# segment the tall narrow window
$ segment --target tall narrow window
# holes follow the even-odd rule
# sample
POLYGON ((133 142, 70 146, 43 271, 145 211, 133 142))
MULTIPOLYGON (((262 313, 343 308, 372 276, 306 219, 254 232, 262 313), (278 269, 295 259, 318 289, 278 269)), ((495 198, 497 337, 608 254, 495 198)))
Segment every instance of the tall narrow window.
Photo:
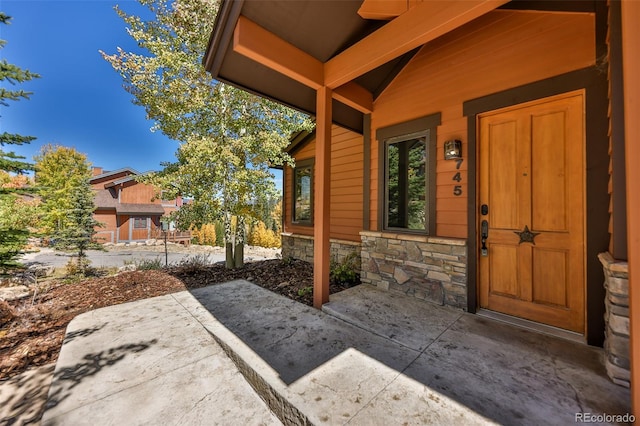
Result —
POLYGON ((441 124, 441 113, 437 113, 378 129, 375 136, 378 141, 379 162, 378 187, 378 223, 381 230, 434 235, 436 228, 435 212, 436 146, 436 128, 441 124))
POLYGON ((293 171, 293 210, 292 214, 293 222, 299 224, 311 225, 313 216, 313 159, 311 159, 297 162, 296 167, 293 171))
POLYGON ((387 190, 386 227, 426 231, 427 215, 427 188, 426 163, 427 159, 426 136, 397 141, 391 141, 386 144, 387 168, 387 190))
POLYGON ((390 137, 381 140, 380 148, 383 153, 381 167, 383 171, 381 178, 382 201, 380 205, 381 213, 382 229, 430 234, 435 233, 435 174, 436 166, 434 138, 431 137, 432 129, 428 129, 423 131, 390 137))

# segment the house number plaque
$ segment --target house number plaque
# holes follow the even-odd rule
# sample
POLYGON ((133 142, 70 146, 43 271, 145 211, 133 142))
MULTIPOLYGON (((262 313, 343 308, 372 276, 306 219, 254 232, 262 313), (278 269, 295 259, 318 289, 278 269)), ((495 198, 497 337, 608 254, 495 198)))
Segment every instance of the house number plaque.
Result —
MULTIPOLYGON (((463 191, 462 190, 462 185, 459 185, 459 184, 454 186, 453 190, 453 194, 454 196, 458 196, 462 195, 463 191)), ((456 182, 460 183, 462 179, 461 174, 459 171, 457 171, 453 177, 452 180, 456 181, 456 182)), ((457 159, 456 162, 456 170, 460 169, 463 159, 457 159)))

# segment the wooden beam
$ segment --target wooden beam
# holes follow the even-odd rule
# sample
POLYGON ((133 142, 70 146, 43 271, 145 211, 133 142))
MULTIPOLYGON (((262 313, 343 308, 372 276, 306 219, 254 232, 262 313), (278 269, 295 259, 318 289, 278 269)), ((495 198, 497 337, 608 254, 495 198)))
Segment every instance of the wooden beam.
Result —
POLYGON ((640 43, 640 30, 638 26, 640 19, 640 2, 633 0, 622 0, 621 5, 623 72, 624 100, 626 173, 627 193, 627 221, 629 281, 630 333, 631 381, 631 395, 632 411, 636 416, 640 415, 640 214, 640 167, 640 122, 638 118, 640 114, 640 54, 638 50, 640 43))
POLYGON ((373 94, 355 82, 349 82, 337 88, 333 92, 333 98, 344 104, 349 106, 365 114, 371 113, 373 110, 373 94))
POLYGON ((238 53, 270 68, 288 77, 316 90, 323 86, 323 64, 318 60, 245 17, 240 15, 235 28, 233 50, 238 53))
POLYGON ((358 15, 364 19, 385 20, 389 20, 395 18, 408 10, 410 1, 415 4, 417 0, 364 0, 358 11, 358 15))
POLYGON ((324 87, 317 90, 316 109, 316 131, 314 177, 314 274, 313 301, 314 307, 320 309, 324 303, 329 301, 330 242, 330 188, 331 154, 332 104, 332 90, 324 87))
MULTIPOLYGON (((323 63, 245 17, 240 15, 234 31, 233 50, 240 54, 272 69, 304 85, 316 90, 323 86, 324 74, 324 68, 323 63)), ((356 83, 350 82, 334 92, 335 99, 361 112, 368 113, 372 112, 373 99, 372 94, 356 83)))
POLYGON ((444 34, 455 29, 492 10, 508 2, 510 0, 478 0, 452 1, 423 1, 417 5, 325 63, 324 68, 324 84, 330 88, 334 89, 444 34))

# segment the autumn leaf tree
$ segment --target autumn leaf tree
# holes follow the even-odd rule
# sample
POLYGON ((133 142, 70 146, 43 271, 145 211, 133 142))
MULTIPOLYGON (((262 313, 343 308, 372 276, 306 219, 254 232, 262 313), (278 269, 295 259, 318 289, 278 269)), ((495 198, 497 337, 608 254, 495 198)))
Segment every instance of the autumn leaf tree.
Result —
POLYGON ((138 0, 140 4, 147 7, 155 18, 147 21, 116 8, 117 12, 127 25, 129 33, 145 53, 128 52, 118 48, 117 53, 110 55, 102 52, 103 56, 123 78, 125 89, 134 96, 133 102, 145 108, 148 119, 153 120, 155 129, 182 143, 176 153, 177 161, 163 165, 165 170, 144 176, 142 180, 164 190, 165 196, 181 195, 193 198, 193 202, 181 208, 177 217, 181 227, 198 226, 221 218, 224 223, 227 268, 242 267, 245 236, 245 221, 254 214, 252 201, 259 194, 276 193, 275 187, 269 167, 293 161, 283 151, 292 132, 313 127, 308 117, 283 106, 214 80, 201 63, 220 2, 211 0, 138 0), (237 225, 232 233, 232 217, 237 217, 237 225))
POLYGON ((28 193, 33 186, 32 180, 27 175, 15 175, 0 170, 0 191, 4 192, 0 196, 0 274, 6 273, 10 269, 19 265, 15 258, 23 248, 29 235, 37 230, 39 219, 39 200, 28 193))
POLYGON ((36 161, 35 168, 36 172, 35 181, 42 200, 42 222, 44 233, 50 234, 60 231, 69 225, 68 213, 73 207, 72 195, 76 189, 83 186, 85 181, 91 177, 90 165, 85 154, 80 153, 74 148, 48 144, 42 147, 38 155, 34 157, 36 161))
MULTIPOLYGON (((24 245, 29 234, 27 227, 29 224, 22 219, 28 215, 19 214, 22 207, 29 211, 19 194, 26 191, 25 185, 4 184, 7 182, 0 184, 0 272, 17 265, 15 259, 24 245)), ((39 75, 12 64, 3 58, 0 62, 0 105, 7 107, 10 101, 28 100, 32 93, 21 89, 13 89, 11 86, 38 78, 39 75)), ((4 131, 0 135, 0 173, 11 181, 11 174, 20 174, 33 169, 33 165, 24 161, 25 157, 17 155, 12 151, 5 151, 4 147, 8 145, 20 145, 29 143, 36 138, 4 131)), ((10 24, 11 17, 0 11, 0 25, 10 24)), ((0 40, 0 48, 4 47, 6 40, 0 40)))

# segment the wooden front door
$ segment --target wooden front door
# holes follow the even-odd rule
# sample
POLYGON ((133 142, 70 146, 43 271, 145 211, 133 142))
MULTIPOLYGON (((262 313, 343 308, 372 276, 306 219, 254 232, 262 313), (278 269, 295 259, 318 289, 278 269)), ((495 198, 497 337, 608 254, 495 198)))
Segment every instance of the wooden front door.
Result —
POLYGON ((486 220, 486 250, 479 257, 480 307, 581 333, 585 333, 584 214, 584 93, 578 91, 483 114, 478 117, 480 148, 480 212, 478 226, 481 235, 486 220))

